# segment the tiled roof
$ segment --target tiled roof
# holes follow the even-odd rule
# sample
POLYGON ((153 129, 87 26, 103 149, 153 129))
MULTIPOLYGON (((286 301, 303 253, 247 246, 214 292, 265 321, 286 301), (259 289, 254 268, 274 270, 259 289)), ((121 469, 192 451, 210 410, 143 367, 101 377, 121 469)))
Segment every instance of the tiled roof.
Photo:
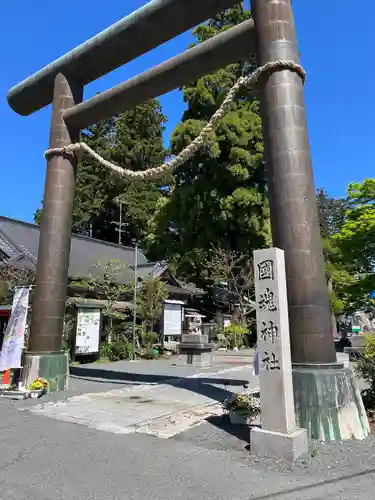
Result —
MULTIPOLYGON (((98 270, 98 264, 104 264, 113 260, 122 261, 124 270, 119 277, 119 281, 123 283, 127 283, 132 280, 132 268, 134 261, 134 248, 110 243, 82 236, 72 235, 69 271, 69 278, 87 277, 97 274, 98 270)), ((37 257, 39 240, 39 226, 32 224, 0 216, 0 250, 11 258, 24 255, 31 264, 35 265, 37 257)), ((140 278, 144 278, 148 275, 153 274, 154 270, 157 274, 160 266, 164 267, 162 263, 149 263, 143 253, 138 250, 138 261, 139 269, 138 274, 140 278)))
POLYGON ((138 265, 137 270, 137 274, 138 278, 142 280, 144 279, 151 274, 155 277, 159 277, 167 268, 168 267, 166 263, 162 262, 148 262, 150 263, 138 265))

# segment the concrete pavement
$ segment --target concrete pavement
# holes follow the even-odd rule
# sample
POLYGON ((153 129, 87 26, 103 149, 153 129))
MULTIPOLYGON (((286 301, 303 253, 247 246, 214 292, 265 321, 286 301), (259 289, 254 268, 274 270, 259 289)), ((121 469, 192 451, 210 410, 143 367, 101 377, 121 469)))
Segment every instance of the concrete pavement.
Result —
MULTIPOLYGON (((308 499, 372 500, 375 477, 375 445, 373 437, 364 441, 322 445, 312 444, 309 455, 292 466, 286 463, 258 460, 248 452, 249 437, 243 430, 233 429, 222 416, 212 415, 194 422, 187 428, 167 425, 147 433, 137 426, 144 416, 150 421, 149 409, 156 420, 168 422, 166 410, 172 415, 179 414, 177 410, 195 412, 194 408, 215 405, 228 390, 242 390, 243 380, 251 373, 251 365, 247 363, 242 368, 239 357, 226 365, 224 356, 213 368, 203 371, 177 364, 173 366, 173 361, 147 362, 75 367, 70 394, 53 396, 35 403, 0 401, 0 497, 9 500, 106 500, 110 499, 159 500, 263 499, 296 500, 302 497, 308 499), (99 430, 98 422, 110 421, 124 429, 127 433, 114 433, 113 429, 99 430), (72 423, 78 412, 85 415, 85 421, 72 423), (166 427, 169 433, 162 435, 166 427)), ((251 379, 252 387, 256 386, 256 379, 251 379)))

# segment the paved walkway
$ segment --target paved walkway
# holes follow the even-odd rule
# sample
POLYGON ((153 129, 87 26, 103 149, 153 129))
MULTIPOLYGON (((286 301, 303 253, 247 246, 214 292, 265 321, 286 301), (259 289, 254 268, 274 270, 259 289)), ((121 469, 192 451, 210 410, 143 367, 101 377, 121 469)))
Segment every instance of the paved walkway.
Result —
MULTIPOLYGON (((251 376, 251 368, 248 364, 243 366, 220 368, 210 372, 203 372, 191 374, 186 377, 168 376, 158 375, 164 383, 150 381, 102 392, 93 392, 68 398, 62 401, 47 402, 27 409, 33 413, 56 419, 83 425, 101 430, 120 434, 137 433, 150 434, 162 438, 169 438, 205 421, 209 417, 222 415, 221 403, 229 392, 244 391, 243 384, 251 379, 250 387, 255 390, 258 386, 258 379, 251 376)), ((139 381, 148 378, 139 373, 139 381)))

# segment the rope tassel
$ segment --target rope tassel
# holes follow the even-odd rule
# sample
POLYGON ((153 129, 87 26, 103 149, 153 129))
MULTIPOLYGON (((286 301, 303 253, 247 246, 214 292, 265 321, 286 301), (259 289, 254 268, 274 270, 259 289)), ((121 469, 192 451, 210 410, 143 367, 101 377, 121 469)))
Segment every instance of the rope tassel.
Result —
POLYGON ((288 70, 296 72, 301 78, 303 84, 305 83, 306 73, 302 66, 291 60, 278 60, 269 62, 255 70, 250 76, 240 77, 228 93, 218 110, 214 113, 209 121, 203 128, 198 136, 182 151, 174 158, 168 162, 156 167, 151 168, 143 171, 134 171, 123 168, 103 158, 85 143, 81 142, 72 144, 62 148, 56 148, 48 149, 44 155, 46 159, 58 155, 79 155, 86 153, 94 158, 98 163, 114 172, 119 177, 131 179, 138 179, 146 181, 159 179, 168 173, 173 173, 180 166, 189 160, 203 145, 209 134, 215 130, 219 122, 229 110, 237 94, 241 88, 250 87, 254 88, 258 84, 261 77, 266 75, 275 71, 288 70))

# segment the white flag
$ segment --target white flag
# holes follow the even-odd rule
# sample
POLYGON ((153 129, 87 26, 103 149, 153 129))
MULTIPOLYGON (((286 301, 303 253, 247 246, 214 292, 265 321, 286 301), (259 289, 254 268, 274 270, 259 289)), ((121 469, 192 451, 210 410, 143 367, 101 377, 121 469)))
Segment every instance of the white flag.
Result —
POLYGON ((14 294, 11 314, 5 333, 1 352, 0 353, 0 371, 11 369, 21 368, 22 351, 24 346, 24 341, 29 299, 29 287, 23 287, 17 289, 14 294))

